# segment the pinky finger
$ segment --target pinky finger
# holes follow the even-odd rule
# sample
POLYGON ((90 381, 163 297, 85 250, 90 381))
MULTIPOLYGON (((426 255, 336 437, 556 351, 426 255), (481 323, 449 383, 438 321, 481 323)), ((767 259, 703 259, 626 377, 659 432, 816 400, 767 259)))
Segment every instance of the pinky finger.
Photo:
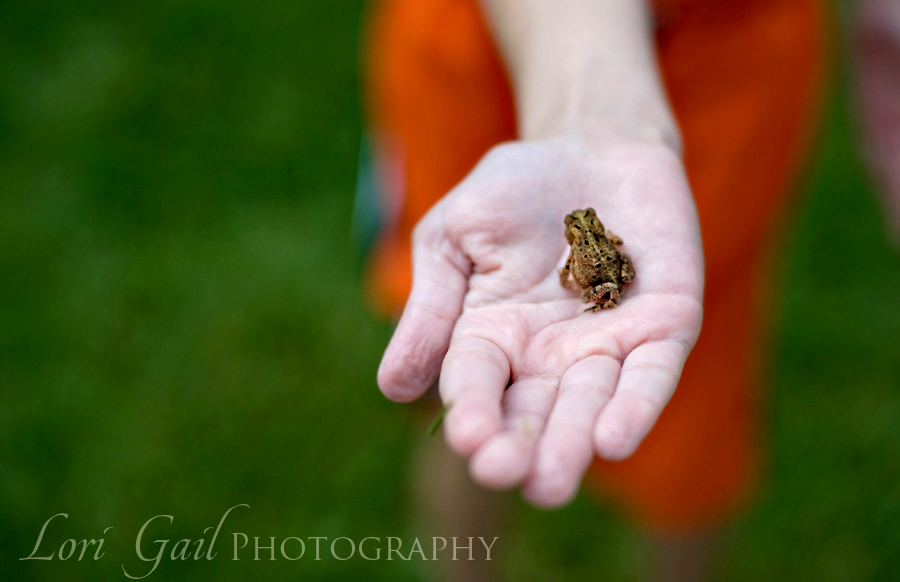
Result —
POLYGON ((594 445, 599 456, 609 460, 621 460, 631 456, 649 432, 674 392, 691 346, 688 342, 672 339, 640 345, 628 355, 623 365, 615 393, 600 414, 594 428, 594 445))

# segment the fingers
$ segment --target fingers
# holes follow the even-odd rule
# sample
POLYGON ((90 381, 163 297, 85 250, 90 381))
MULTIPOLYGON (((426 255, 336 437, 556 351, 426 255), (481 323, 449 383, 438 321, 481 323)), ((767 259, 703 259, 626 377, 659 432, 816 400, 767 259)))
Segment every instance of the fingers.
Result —
POLYGON ((621 460, 630 456, 650 430, 675 389, 691 346, 689 342, 674 339, 644 344, 637 347, 628 355, 623 365, 615 393, 600 414, 594 429, 594 445, 598 455, 609 460, 621 460))
POLYGON ((521 483, 531 469, 535 444, 542 433, 557 393, 557 380, 552 378, 529 377, 518 380, 503 395, 503 408, 506 419, 503 431, 489 438, 474 454, 470 463, 470 470, 474 480, 483 486, 493 489, 506 489, 521 483))
POLYGON ((562 377, 557 398, 540 441, 531 475, 524 489, 525 496, 535 504, 543 506, 556 506, 564 504, 574 497, 584 474, 593 459, 594 451, 592 436, 596 419, 609 400, 615 389, 620 367, 619 361, 607 356, 591 356, 572 365, 562 377))
POLYGON ((409 401, 420 397, 437 379, 443 357, 447 350, 453 328, 462 308, 463 297, 466 290, 469 264, 460 251, 450 242, 441 228, 435 227, 432 220, 417 227, 413 253, 413 286, 405 308, 383 357, 378 373, 378 384, 385 395, 395 401, 409 401))
POLYGON ((492 342, 478 337, 464 337, 454 341, 444 359, 440 374, 440 391, 442 400, 450 405, 444 421, 446 441, 459 454, 469 456, 491 436, 503 429, 503 421, 500 403, 510 375, 510 366, 505 354, 492 342))

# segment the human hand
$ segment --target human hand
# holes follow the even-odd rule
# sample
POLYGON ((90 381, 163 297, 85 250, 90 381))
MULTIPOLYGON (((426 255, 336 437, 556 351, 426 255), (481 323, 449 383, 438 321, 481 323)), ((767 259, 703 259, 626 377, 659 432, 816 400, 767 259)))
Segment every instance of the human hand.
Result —
POLYGON ((612 460, 630 456, 650 429, 676 387, 683 364, 699 333, 702 309, 703 263, 696 212, 679 157, 667 145, 610 138, 594 141, 571 135, 543 141, 504 144, 488 153, 468 177, 431 210, 416 227, 413 244, 414 287, 377 373, 380 387, 389 398, 405 402, 419 397, 440 377, 439 390, 444 402, 452 403, 444 423, 446 440, 455 451, 470 458, 470 472, 476 481, 492 489, 523 485, 526 497, 537 505, 561 505, 572 498, 595 453, 612 460), (577 293, 560 287, 558 272, 570 250, 564 238, 563 217, 572 210, 593 206, 604 224, 623 238, 637 274, 617 308, 586 314, 577 293))

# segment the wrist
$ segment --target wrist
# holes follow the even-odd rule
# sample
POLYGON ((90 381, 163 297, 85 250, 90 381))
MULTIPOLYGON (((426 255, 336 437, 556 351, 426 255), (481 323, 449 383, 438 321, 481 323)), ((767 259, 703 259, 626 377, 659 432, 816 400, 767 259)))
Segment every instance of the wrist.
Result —
POLYGON ((627 142, 640 143, 665 147, 681 158, 682 152, 682 140, 680 131, 673 116, 661 116, 643 115, 628 111, 607 110, 607 111, 561 114, 551 112, 520 120, 519 138, 524 141, 548 139, 559 137, 575 137, 580 141, 598 145, 627 142))

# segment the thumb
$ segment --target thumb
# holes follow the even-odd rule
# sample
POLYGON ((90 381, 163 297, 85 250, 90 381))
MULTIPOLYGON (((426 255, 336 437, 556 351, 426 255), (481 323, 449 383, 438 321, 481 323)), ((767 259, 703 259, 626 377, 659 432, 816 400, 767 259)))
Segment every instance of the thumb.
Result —
POLYGON ((471 264, 448 235, 441 218, 442 211, 435 207, 417 226, 413 234, 413 286, 404 310, 380 364, 377 378, 380 389, 389 398, 396 401, 411 401, 423 395, 437 380, 443 359, 447 351, 454 326, 461 312, 471 264))

